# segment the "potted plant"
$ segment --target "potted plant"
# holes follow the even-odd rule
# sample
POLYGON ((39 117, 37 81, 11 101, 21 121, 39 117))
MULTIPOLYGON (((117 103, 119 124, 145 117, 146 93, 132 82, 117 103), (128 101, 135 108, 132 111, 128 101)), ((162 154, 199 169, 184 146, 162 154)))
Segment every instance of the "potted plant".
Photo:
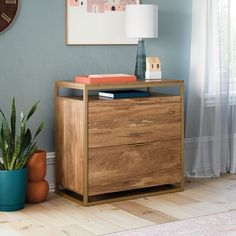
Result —
POLYGON ((11 109, 11 115, 9 123, 4 113, 0 108, 0 177, 0 211, 13 211, 22 209, 24 206, 26 189, 27 177, 27 170, 26 165, 29 158, 33 155, 37 148, 36 143, 36 138, 43 128, 45 124, 41 123, 33 136, 31 130, 27 127, 27 123, 32 116, 38 108, 39 102, 36 102, 32 107, 27 115, 24 115, 21 111, 20 116, 19 123, 17 126, 16 114, 15 99, 13 98, 11 109), (18 132, 15 130, 18 129, 18 132))

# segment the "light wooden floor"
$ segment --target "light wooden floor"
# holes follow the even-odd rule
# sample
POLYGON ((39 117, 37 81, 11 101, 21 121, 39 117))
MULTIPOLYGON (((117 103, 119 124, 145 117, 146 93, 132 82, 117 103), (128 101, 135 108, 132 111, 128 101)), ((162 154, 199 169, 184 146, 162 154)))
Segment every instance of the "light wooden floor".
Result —
POLYGON ((54 194, 50 195, 48 201, 37 205, 27 205, 25 209, 21 211, 12 213, 6 213, 0 212, 0 236, 6 236, 23 235, 44 236, 51 235, 62 236, 77 235, 75 236, 99 235, 108 234, 114 232, 137 228, 200 216, 236 209, 236 175, 226 175, 218 179, 190 180, 186 180, 186 190, 183 192, 120 202, 112 204, 106 204, 85 208, 67 200, 54 194))

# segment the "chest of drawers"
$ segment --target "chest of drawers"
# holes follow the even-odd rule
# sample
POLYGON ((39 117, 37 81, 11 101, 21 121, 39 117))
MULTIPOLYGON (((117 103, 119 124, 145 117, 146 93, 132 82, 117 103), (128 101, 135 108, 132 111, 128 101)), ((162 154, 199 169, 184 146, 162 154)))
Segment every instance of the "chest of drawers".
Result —
POLYGON ((84 206, 124 199, 183 190, 183 85, 182 81, 161 80, 161 81, 143 82, 139 81, 133 83, 117 84, 87 85, 57 80, 55 93, 56 97, 56 159, 57 167, 56 184, 58 193, 81 202, 84 206), (143 88, 162 87, 164 86, 174 86, 179 88, 179 95, 171 95, 151 93, 151 97, 122 99, 100 99, 96 96, 89 96, 89 90, 128 88, 143 88), (82 90, 83 96, 60 96, 59 88, 75 89, 82 90))

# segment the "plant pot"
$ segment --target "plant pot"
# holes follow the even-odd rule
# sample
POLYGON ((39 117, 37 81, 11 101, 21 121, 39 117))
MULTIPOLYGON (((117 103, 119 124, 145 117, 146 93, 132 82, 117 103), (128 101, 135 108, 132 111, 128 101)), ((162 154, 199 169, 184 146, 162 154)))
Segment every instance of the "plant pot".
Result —
POLYGON ((46 174, 46 152, 43 150, 37 150, 28 161, 27 163, 28 171, 28 181, 31 182, 36 182, 41 181, 45 178, 46 174))
POLYGON ((49 188, 48 182, 44 180, 43 180, 39 182, 28 182, 27 189, 27 199, 26 199, 28 203, 39 203, 46 200, 48 194, 49 188))
POLYGON ((25 198, 26 194, 27 174, 27 168, 25 168, 21 170, 15 170, 11 171, 1 170, 0 173, 0 211, 16 211, 24 208, 25 198))

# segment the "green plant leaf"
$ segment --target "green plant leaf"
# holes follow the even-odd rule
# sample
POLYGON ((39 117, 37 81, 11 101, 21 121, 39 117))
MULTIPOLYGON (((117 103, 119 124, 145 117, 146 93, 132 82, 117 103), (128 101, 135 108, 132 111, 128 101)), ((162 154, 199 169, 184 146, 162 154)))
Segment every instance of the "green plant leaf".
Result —
POLYGON ((1 134, 1 130, 0 133, 0 151, 1 149, 0 155, 2 152, 1 158, 2 156, 2 162, 0 159, 0 165, 1 165, 0 169, 3 170, 3 169, 7 169, 7 155, 5 149, 4 140, 2 140, 1 134))
POLYGON ((22 112, 21 114, 20 129, 20 135, 23 137, 25 133, 26 126, 26 122, 25 117, 22 112))
POLYGON ((15 147, 15 151, 14 151, 13 155, 9 168, 11 170, 13 170, 15 163, 19 154, 20 154, 22 142, 22 137, 20 134, 17 139, 15 147))
POLYGON ((5 170, 5 166, 0 162, 0 170, 5 170))
POLYGON ((44 123, 41 123, 36 132, 34 136, 34 140, 36 138, 43 129, 44 127, 44 123))
POLYGON ((3 133, 2 129, 2 125, 1 124, 0 133, 0 146, 1 146, 3 142, 2 137, 2 131, 3 133))
POLYGON ((5 118, 4 117, 2 124, 3 132, 6 140, 9 145, 11 141, 11 131, 7 122, 5 118))
POLYGON ((16 124, 16 111, 15 102, 15 98, 13 98, 12 104, 11 119, 11 125, 12 145, 13 150, 12 150, 14 153, 15 140, 16 124))
POLYGON ((20 114, 20 123, 22 123, 22 121, 23 121, 25 117, 22 111, 20 114))
POLYGON ((4 141, 5 149, 7 153, 7 163, 10 163, 13 152, 12 145, 12 138, 11 131, 7 122, 5 118, 3 118, 2 125, 3 134, 2 139, 4 136, 4 141))
POLYGON ((27 129, 26 132, 23 137, 22 144, 21 153, 25 153, 23 152, 30 146, 32 139, 32 135, 30 129, 27 129))
POLYGON ((37 149, 36 142, 32 144, 26 154, 22 156, 19 162, 16 167, 16 169, 22 169, 26 164, 30 157, 34 154, 37 149))
POLYGON ((4 143, 5 143, 3 131, 3 125, 1 125, 0 134, 0 148, 2 152, 3 165, 6 167, 7 170, 7 161, 5 153, 5 147, 4 143))
POLYGON ((27 116, 27 119, 26 120, 28 121, 30 117, 34 114, 38 107, 40 102, 39 101, 35 103, 30 110, 27 116))
POLYGON ((1 109, 0 108, 0 113, 4 119, 6 119, 5 115, 1 109))
POLYGON ((6 169, 8 169, 9 158, 8 157, 8 146, 4 136, 3 130, 3 126, 2 124, 1 133, 1 141, 0 145, 1 143, 1 148, 2 154, 3 164, 4 164, 6 169))

